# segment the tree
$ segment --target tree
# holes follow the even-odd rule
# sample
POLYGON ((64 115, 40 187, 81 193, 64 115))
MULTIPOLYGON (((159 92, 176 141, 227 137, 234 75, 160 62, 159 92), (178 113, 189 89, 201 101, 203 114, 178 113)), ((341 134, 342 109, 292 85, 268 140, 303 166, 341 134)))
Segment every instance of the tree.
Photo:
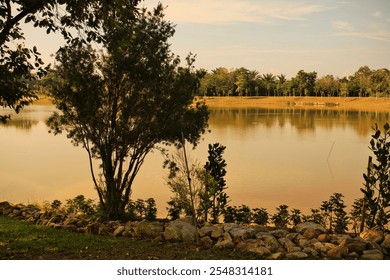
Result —
POLYGON ((264 85, 264 89, 265 88, 267 92, 267 96, 269 96, 273 95, 273 92, 275 88, 276 83, 275 80, 275 76, 271 73, 266 73, 268 74, 263 74, 261 80, 264 85))
POLYGON ((208 219, 208 213, 210 210, 213 223, 219 223, 219 218, 222 214, 227 204, 228 197, 225 191, 226 189, 226 182, 225 178, 226 172, 226 162, 223 158, 223 154, 226 148, 225 146, 216 143, 212 145, 209 143, 208 150, 208 160, 204 166, 205 172, 204 177, 205 187, 203 192, 201 193, 202 201, 205 207, 204 208, 205 221, 209 220, 208 219))
POLYGON ((187 56, 187 67, 180 67, 180 59, 172 54, 168 40, 174 33, 173 24, 164 20, 163 8, 160 3, 151 13, 143 9, 135 16, 123 9, 107 11, 111 16, 106 18, 102 25, 105 51, 98 54, 91 46, 85 47, 76 43, 62 48, 58 53, 57 58, 59 62, 57 73, 61 83, 55 84, 51 90, 56 105, 60 112, 53 115, 48 122, 54 134, 65 131, 74 144, 82 146, 88 154, 92 177, 105 217, 109 219, 116 219, 121 217, 128 202, 134 180, 142 165, 147 154, 159 144, 182 143, 184 139, 195 145, 207 127, 208 113, 207 107, 200 103, 193 104, 193 100, 199 85, 199 78, 193 66, 194 56, 187 56), (101 173, 99 178, 94 172, 93 159, 99 160, 101 173))
MULTIPOLYGON (((26 82, 30 80, 39 78, 46 74, 49 66, 45 67, 37 47, 28 48, 23 44, 24 36, 19 23, 32 24, 36 27, 45 28, 47 33, 60 32, 68 43, 73 42, 83 43, 92 41, 101 42, 105 39, 100 32, 104 19, 111 16, 108 12, 111 7, 119 7, 131 14, 136 14, 136 6, 141 0, 117 0, 113 1, 99 0, 76 0, 28 0, 24 1, 16 0, 0 0, 0 107, 13 109, 17 113, 25 106, 38 99, 26 82), (80 35, 75 37, 71 33, 80 35)), ((5 122, 11 115, 0 115, 0 122, 5 122)))
POLYGON ((297 91, 300 97, 301 96, 312 96, 314 95, 314 91, 315 83, 317 77, 317 73, 315 72, 305 72, 304 70, 300 70, 297 74, 295 78, 295 80, 297 84, 297 91))
POLYGON ((288 88, 286 87, 287 81, 285 73, 277 76, 276 93, 279 96, 284 96, 288 94, 288 88))
POLYGON ((326 96, 328 97, 332 97, 336 96, 339 90, 339 86, 338 81, 332 76, 334 75, 327 75, 323 77, 320 77, 322 78, 316 80, 315 85, 315 90, 317 97, 318 95, 322 97, 326 96))
POLYGON ((240 68, 235 70, 233 73, 235 80, 236 91, 239 96, 251 96, 255 95, 256 91, 256 85, 255 81, 258 75, 258 71, 252 71, 242 67, 240 68))

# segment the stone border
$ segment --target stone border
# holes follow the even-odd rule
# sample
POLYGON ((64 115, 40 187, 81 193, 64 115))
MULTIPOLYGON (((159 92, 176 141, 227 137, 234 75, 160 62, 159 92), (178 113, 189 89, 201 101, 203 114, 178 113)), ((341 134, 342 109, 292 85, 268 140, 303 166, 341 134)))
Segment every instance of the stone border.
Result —
MULTIPOLYGON (((356 236, 349 234, 329 234, 323 226, 311 222, 307 222, 298 225, 292 229, 273 229, 255 224, 241 225, 233 223, 212 225, 206 225, 198 229, 200 240, 200 246, 204 249, 236 249, 257 254, 260 259, 278 260, 283 259, 348 259, 377 260, 390 259, 390 235, 376 230, 367 230, 356 236)), ((196 229, 190 222, 183 220, 170 221, 165 222, 159 221, 132 221, 125 223, 118 221, 100 222, 95 219, 81 215, 60 213, 43 211, 35 206, 19 204, 13 205, 7 202, 0 202, 0 215, 8 216, 16 219, 28 221, 37 224, 59 229, 63 229, 79 233, 85 233, 106 236, 153 239, 159 241, 182 242, 195 242, 196 229)))

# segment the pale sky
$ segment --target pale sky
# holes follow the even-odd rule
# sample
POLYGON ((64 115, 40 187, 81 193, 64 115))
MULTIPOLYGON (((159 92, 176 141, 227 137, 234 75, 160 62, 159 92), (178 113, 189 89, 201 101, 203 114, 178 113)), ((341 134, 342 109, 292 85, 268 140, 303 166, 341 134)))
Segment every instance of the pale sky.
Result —
MULTIPOLYGON (((197 55, 195 67, 210 70, 220 67, 233 68, 244 67, 261 73, 286 74, 288 78, 294 77, 299 70, 316 71, 319 77, 330 74, 340 77, 353 74, 361 66, 368 65, 371 69, 390 68, 390 0, 352 0, 348 1, 328 0, 164 0, 146 0, 140 4, 151 8, 162 2, 166 7, 166 18, 176 25, 176 33, 171 41, 173 52, 184 58, 190 52, 197 55)), ((59 45, 57 36, 41 34, 27 27, 26 34, 29 42, 35 42, 45 57, 55 52, 59 45)))

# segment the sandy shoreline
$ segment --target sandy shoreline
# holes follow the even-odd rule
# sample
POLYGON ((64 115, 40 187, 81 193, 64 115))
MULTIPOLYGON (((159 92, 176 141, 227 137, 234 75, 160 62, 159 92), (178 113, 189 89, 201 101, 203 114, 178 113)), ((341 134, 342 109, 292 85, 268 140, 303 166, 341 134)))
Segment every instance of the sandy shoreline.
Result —
MULTIPOLYGON (((293 106, 299 108, 323 109, 348 110, 371 111, 386 112, 390 112, 390 98, 380 98, 368 97, 364 98, 348 97, 206 97, 199 100, 205 100, 206 104, 211 108, 285 108, 293 106)), ((33 103, 36 105, 52 105, 51 99, 43 97, 33 103)))
POLYGON ((210 108, 222 108, 227 107, 242 108, 246 107, 257 108, 285 108, 294 106, 298 108, 327 109, 353 110, 390 112, 390 98, 377 98, 369 97, 365 98, 347 97, 270 97, 207 97, 203 99, 210 108))

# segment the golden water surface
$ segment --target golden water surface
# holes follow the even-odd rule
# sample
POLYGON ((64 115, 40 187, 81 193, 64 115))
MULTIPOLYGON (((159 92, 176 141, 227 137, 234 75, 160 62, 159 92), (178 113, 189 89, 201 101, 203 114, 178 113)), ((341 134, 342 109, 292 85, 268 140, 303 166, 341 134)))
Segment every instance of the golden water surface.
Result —
MULTIPOLYGON (((361 196, 360 189, 363 182, 362 175, 366 169, 367 159, 370 154, 368 147, 373 124, 378 123, 382 125, 390 119, 388 113, 322 109, 301 109, 293 107, 281 109, 261 108, 212 108, 209 122, 211 133, 206 134, 196 150, 191 151, 191 157, 203 165, 207 159, 207 144, 218 142, 227 147, 224 156, 227 163, 227 190, 230 200, 230 205, 246 204, 253 208, 258 207, 265 207, 271 212, 281 204, 287 204, 290 208, 297 208, 308 214, 311 208, 317 208, 335 192, 344 193, 346 205, 351 205, 354 199, 361 196)), ((54 106, 30 106, 6 125, 0 125, 0 201, 35 203, 57 199, 64 201, 81 193, 88 198, 97 199, 89 171, 87 154, 82 148, 73 146, 65 135, 55 136, 49 133, 45 121, 54 110, 54 106)), ((163 158, 157 151, 149 155, 134 184, 132 199, 155 197, 159 212, 158 216, 162 217, 166 215, 166 204, 171 194, 165 182, 166 172, 162 167, 163 158)))

